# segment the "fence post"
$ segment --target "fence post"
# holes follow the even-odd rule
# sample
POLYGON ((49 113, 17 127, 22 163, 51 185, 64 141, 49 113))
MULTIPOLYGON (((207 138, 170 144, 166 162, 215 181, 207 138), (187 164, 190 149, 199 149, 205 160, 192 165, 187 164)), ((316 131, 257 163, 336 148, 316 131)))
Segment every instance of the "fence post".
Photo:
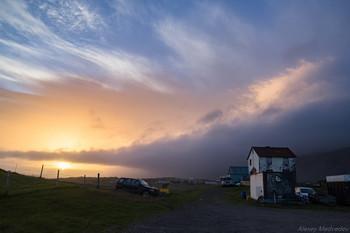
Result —
POLYGON ((97 187, 100 188, 100 173, 98 173, 97 187))
POLYGON ((10 179, 10 175, 11 171, 8 171, 7 181, 6 185, 5 194, 6 196, 8 194, 8 190, 10 179))
POLYGON ((86 175, 84 175, 84 183, 83 183, 85 187, 86 183, 86 175))
POLYGON ((56 187, 58 187, 59 177, 59 169, 57 173, 56 187))
POLYGON ((44 165, 42 165, 40 176, 41 179, 42 177, 42 176, 44 165))

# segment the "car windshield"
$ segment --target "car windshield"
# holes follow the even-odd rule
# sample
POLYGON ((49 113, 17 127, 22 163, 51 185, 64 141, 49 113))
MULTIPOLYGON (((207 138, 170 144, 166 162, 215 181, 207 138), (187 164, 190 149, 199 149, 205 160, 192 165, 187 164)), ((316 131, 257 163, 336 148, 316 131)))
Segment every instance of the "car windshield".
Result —
POLYGON ((143 186, 149 186, 147 182, 143 180, 140 180, 140 181, 143 186))
POLYGON ((299 190, 303 193, 311 193, 312 194, 316 192, 312 189, 301 189, 299 190))

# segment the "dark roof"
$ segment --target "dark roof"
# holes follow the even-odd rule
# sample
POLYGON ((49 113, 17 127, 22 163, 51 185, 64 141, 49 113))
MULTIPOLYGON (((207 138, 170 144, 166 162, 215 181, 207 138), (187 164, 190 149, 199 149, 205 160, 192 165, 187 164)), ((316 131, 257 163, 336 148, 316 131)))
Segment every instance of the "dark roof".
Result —
POLYGON ((249 166, 230 166, 229 169, 231 174, 247 174, 247 175, 249 174, 248 167, 249 166))
POLYGON ((287 147, 268 147, 270 146, 264 147, 254 147, 256 146, 252 147, 248 155, 248 160, 251 150, 255 149, 254 150, 260 158, 261 157, 271 157, 294 158, 297 156, 287 147))

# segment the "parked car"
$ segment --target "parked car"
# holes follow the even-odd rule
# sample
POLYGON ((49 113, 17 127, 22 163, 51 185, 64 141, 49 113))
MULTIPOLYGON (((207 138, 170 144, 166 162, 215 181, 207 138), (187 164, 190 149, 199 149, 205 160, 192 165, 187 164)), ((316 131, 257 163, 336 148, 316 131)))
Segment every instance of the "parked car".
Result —
POLYGON ((127 178, 120 178, 120 179, 116 181, 115 185, 117 190, 120 189, 139 194, 141 194, 144 196, 150 196, 148 195, 157 196, 159 193, 159 189, 155 187, 151 187, 147 182, 141 179, 127 178))
POLYGON ((307 187, 296 187, 295 190, 296 197, 297 196, 306 202, 309 202, 309 195, 312 194, 316 194, 316 191, 314 189, 307 187))

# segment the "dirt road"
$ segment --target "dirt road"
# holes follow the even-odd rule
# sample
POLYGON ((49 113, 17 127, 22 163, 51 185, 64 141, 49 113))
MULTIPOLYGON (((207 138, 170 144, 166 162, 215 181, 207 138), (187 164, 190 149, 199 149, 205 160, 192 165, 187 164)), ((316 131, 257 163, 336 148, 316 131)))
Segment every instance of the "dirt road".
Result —
POLYGON ((229 204, 221 198, 221 188, 206 191, 201 195, 196 203, 184 206, 173 211, 145 221, 125 230, 124 232, 133 233, 153 232, 158 233, 162 232, 167 233, 218 232, 262 232, 260 233, 281 232, 350 232, 350 212, 320 211, 315 211, 300 209, 289 209, 267 208, 251 206, 229 204))

